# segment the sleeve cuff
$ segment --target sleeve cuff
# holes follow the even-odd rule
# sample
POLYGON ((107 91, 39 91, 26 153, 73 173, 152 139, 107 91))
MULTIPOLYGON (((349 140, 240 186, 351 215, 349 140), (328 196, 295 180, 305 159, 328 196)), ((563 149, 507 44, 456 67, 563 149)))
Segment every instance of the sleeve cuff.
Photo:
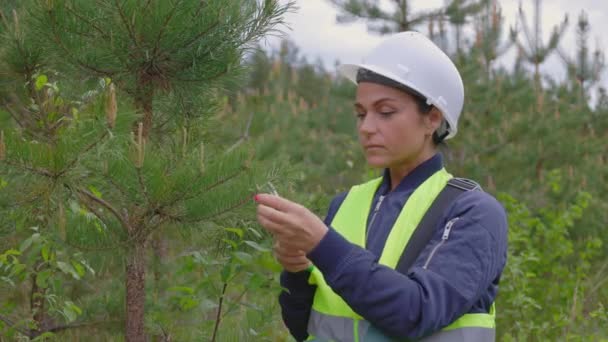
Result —
POLYGON ((332 228, 331 227, 315 248, 309 252, 307 256, 313 263, 323 274, 325 278, 332 278, 333 275, 344 262, 355 246, 352 244, 332 228))
POLYGON ((284 271, 281 273, 280 280, 281 286, 291 290, 292 289, 304 288, 309 286, 308 281, 310 274, 310 270, 303 270, 305 271, 295 272, 295 273, 284 271))

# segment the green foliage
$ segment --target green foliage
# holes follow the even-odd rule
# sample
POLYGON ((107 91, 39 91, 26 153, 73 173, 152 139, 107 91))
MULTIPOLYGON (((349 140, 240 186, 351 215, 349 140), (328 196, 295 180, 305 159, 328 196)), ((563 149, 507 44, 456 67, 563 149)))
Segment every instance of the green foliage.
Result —
POLYGON ((256 229, 247 225, 223 228, 213 225, 208 228, 216 244, 209 246, 204 240, 210 236, 192 235, 192 248, 187 252, 171 256, 171 264, 163 267, 164 279, 156 285, 162 288, 148 304, 149 312, 147 323, 149 330, 179 340, 211 340, 214 335, 217 340, 254 340, 255 333, 267 336, 285 336, 277 327, 277 323, 274 319, 277 303, 270 303, 269 297, 275 298, 279 291, 277 276, 280 267, 273 258, 270 252, 268 239, 256 229), (239 320, 252 318, 256 317, 256 324, 248 325, 238 324, 239 320), (243 328, 235 329, 236 325, 243 328))
POLYGON ((0 314, 18 314, 22 317, 8 326, 6 334, 10 337, 24 336, 43 338, 40 329, 48 337, 52 329, 56 329, 77 320, 83 313, 81 307, 72 301, 81 299, 71 289, 79 282, 89 281, 90 276, 95 276, 95 272, 84 257, 82 253, 69 251, 56 241, 50 238, 38 227, 30 227, 31 234, 16 248, 9 249, 0 254, 0 289, 15 291, 18 287, 29 283, 33 289, 31 296, 34 316, 44 314, 49 316, 43 321, 38 321, 30 318, 26 310, 18 305, 19 298, 15 296, 4 298, 0 314), (44 327, 37 326, 40 324, 51 325, 44 327))
MULTIPOLYGON (((145 333, 158 340, 288 340, 288 333, 281 323, 277 300, 279 267, 270 252, 271 239, 255 225, 253 193, 277 191, 323 215, 332 196, 371 176, 357 142, 353 109, 354 87, 316 63, 310 63, 286 40, 276 54, 255 50, 246 64, 240 61, 255 39, 271 31, 287 8, 275 2, 209 1, 33 1, 1 3, 1 35, 6 44, 0 47, 0 125, 4 135, 0 164, 0 309, 2 338, 80 340, 95 335, 104 340, 124 340, 126 256, 135 244, 144 242, 145 333), (151 134, 140 134, 138 125, 149 114, 152 118, 151 134), (245 84, 237 95, 228 91, 236 84, 245 84), (252 69, 246 82, 243 70, 252 69), (113 100, 118 110, 112 115, 113 100)), ((451 173, 477 180, 490 192, 500 191, 499 199, 508 210, 510 225, 509 257, 498 295, 498 337, 503 340, 605 340, 608 315, 606 311, 608 268, 604 230, 608 209, 602 195, 607 191, 606 140, 608 108, 605 92, 596 108, 590 108, 571 85, 547 81, 543 89, 520 67, 510 70, 492 68, 492 61, 510 46, 501 40, 500 10, 486 2, 482 14, 476 2, 453 1, 447 12, 410 14, 407 1, 400 1, 394 13, 404 13, 408 26, 430 19, 429 31, 439 25, 437 40, 451 46, 446 34, 449 22, 460 25, 466 8, 478 15, 475 44, 457 58, 468 94, 457 137, 443 153, 451 173)), ((334 2, 348 7, 350 18, 370 16, 381 27, 398 30, 399 21, 372 2, 334 2)))
MULTIPOLYGON (((509 248, 508 265, 502 278, 498 305, 500 312, 498 318, 499 335, 505 340, 540 340, 565 338, 569 340, 573 338, 594 339, 604 336, 601 328, 608 318, 603 312, 603 307, 598 299, 599 294, 593 282, 594 262, 602 254, 600 238, 590 236, 577 243, 570 237, 569 230, 574 228, 592 199, 588 193, 580 192, 570 205, 565 208, 557 207, 545 207, 536 214, 509 195, 501 195, 500 200, 506 207, 509 217, 509 248)), ((559 192, 561 185, 559 180, 555 179, 552 184, 554 191, 559 192)))

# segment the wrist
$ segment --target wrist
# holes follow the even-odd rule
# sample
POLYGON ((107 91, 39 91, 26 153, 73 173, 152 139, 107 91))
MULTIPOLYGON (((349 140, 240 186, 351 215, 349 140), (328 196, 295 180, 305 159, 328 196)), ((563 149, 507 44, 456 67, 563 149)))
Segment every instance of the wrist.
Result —
POLYGON ((324 224, 322 224, 322 228, 320 228, 314 236, 313 239, 311 246, 305 251, 307 254, 316 248, 323 239, 328 232, 329 231, 328 227, 324 224))

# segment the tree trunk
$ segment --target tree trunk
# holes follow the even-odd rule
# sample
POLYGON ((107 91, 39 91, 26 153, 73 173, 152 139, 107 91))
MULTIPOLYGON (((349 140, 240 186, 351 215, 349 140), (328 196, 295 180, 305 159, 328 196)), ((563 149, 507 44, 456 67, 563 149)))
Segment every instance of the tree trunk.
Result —
POLYGON ((145 296, 145 243, 142 241, 136 241, 130 251, 127 257, 126 268, 126 341, 131 342, 142 342, 146 341, 144 330, 145 296))
POLYGON ((162 266, 163 266, 168 256, 168 242, 159 232, 153 237, 152 244, 154 256, 154 277, 155 293, 157 297, 161 289, 162 266))
MULTIPOLYGON (((46 327, 45 326, 45 312, 44 301, 45 289, 37 286, 36 279, 37 275, 35 272, 32 276, 32 285, 30 297, 30 309, 32 314, 32 318, 36 325, 32 332, 36 335, 44 331, 46 327)), ((38 268, 39 266, 35 267, 38 268)))

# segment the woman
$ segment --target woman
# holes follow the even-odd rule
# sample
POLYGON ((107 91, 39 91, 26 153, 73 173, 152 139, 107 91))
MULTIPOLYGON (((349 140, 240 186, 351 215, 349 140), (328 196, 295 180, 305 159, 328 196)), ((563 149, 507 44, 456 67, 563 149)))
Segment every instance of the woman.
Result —
POLYGON ((459 72, 447 56, 427 38, 417 32, 404 32, 389 37, 371 52, 363 64, 341 66, 340 72, 357 84, 355 108, 357 114, 359 138, 369 165, 385 169, 383 177, 357 186, 333 199, 325 223, 301 205, 279 197, 266 194, 256 195, 259 223, 276 237, 274 254, 285 269, 280 278, 284 290, 279 298, 285 323, 296 340, 339 341, 380 341, 403 340, 446 341, 494 341, 494 303, 501 274, 506 263, 507 225, 504 209, 493 197, 478 189, 461 192, 435 215, 430 240, 418 246, 408 245, 408 241, 436 200, 450 179, 437 148, 442 141, 455 135, 464 97, 463 85, 459 72), (406 270, 399 266, 405 254, 417 247, 420 252, 406 270))

